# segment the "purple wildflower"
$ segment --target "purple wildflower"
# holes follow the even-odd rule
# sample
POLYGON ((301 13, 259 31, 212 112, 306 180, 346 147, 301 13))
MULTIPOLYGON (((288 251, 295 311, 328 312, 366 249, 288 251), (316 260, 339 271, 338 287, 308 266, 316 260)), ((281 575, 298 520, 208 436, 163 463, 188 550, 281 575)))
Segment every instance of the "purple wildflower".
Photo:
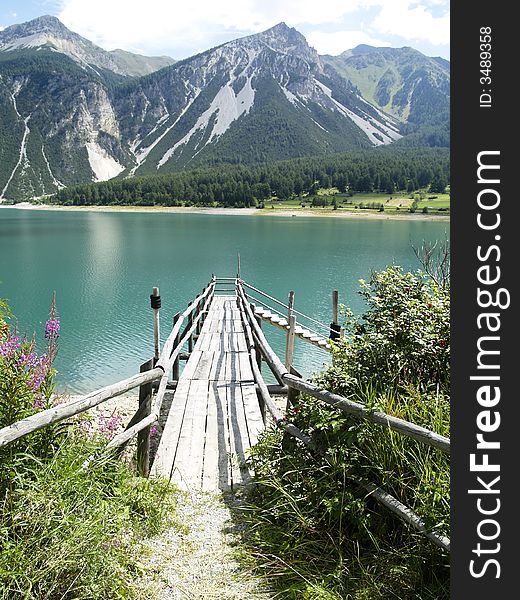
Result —
POLYGON ((99 417, 99 428, 100 432, 108 436, 112 434, 122 425, 123 421, 123 417, 117 414, 113 414, 109 417, 101 414, 99 417))
POLYGON ((6 341, 0 344, 0 356, 6 358, 10 358, 14 356, 20 350, 21 342, 21 338, 15 335, 9 335, 6 341))
POLYGON ((48 320, 46 321, 45 330, 45 338, 47 341, 47 353, 49 364, 52 365, 57 354, 58 350, 58 343, 59 333, 61 328, 60 321, 56 308, 56 293, 53 292, 51 307, 48 320))
POLYGON ((44 407, 44 403, 42 398, 40 397, 42 396, 35 396, 32 406, 34 409, 38 410, 42 410, 44 407))
POLYGON ((45 327, 45 338, 48 339, 52 337, 59 337, 60 325, 59 318, 52 318, 47 321, 45 327))

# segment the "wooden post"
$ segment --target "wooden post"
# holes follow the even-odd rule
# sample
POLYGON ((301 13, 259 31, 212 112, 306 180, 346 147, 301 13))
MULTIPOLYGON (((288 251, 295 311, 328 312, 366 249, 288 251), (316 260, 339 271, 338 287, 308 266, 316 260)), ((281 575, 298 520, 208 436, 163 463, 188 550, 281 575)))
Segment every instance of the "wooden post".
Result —
MULTIPOLYGON (((172 380, 178 382, 179 378, 180 352, 172 366, 172 380)), ((173 347, 175 348, 179 344, 180 338, 180 333, 178 333, 174 341, 173 347)), ((173 328, 180 317, 180 312, 179 312, 173 316, 173 328)))
MULTIPOLYGON (((288 387, 287 398, 286 411, 292 406, 296 405, 299 395, 299 391, 294 388, 288 387)), ((291 365, 289 369, 291 374, 301 378, 301 374, 291 365)))
MULTIPOLYGON (((259 348, 255 346, 255 348, 256 362, 261 373, 262 359, 262 354, 259 348)), ((262 327, 262 320, 260 316, 255 316, 256 321, 260 330, 262 327)), ((252 306, 251 308, 254 313, 254 309, 252 306)))
MULTIPOLYGON (((193 335, 190 335, 189 339, 188 340, 188 351, 191 353, 193 350, 193 335)), ((193 312, 191 312, 188 318, 188 330, 190 329, 193 322, 193 312)), ((190 304, 187 305, 190 306, 190 304)))
POLYGON ((157 361, 160 355, 160 329, 159 310, 161 307, 161 300, 158 287, 153 287, 152 293, 150 297, 151 301, 151 306, 153 310, 154 328, 154 356, 157 361))
POLYGON ((285 365, 288 371, 290 371, 290 368, 293 362, 294 350, 294 335, 296 320, 293 312, 294 304, 294 291, 290 291, 288 301, 288 315, 287 319, 288 321, 289 327, 286 338, 285 365))
POLYGON ((241 276, 241 268, 240 253, 238 253, 237 256, 237 279, 240 280, 241 276))
MULTIPOLYGON (((139 475, 145 477, 149 477, 150 455, 150 427, 147 427, 138 433, 137 440, 137 466, 139 475)), ((150 415, 151 411, 152 393, 152 383, 147 383, 139 387, 139 408, 142 415, 141 420, 150 415)), ((140 373, 150 370, 153 366, 154 359, 152 359, 141 365, 140 369, 140 373)))
POLYGON ((338 321, 338 317, 339 295, 338 290, 333 290, 332 295, 332 321, 330 325, 330 329, 329 338, 334 341, 340 339, 341 328, 338 321))

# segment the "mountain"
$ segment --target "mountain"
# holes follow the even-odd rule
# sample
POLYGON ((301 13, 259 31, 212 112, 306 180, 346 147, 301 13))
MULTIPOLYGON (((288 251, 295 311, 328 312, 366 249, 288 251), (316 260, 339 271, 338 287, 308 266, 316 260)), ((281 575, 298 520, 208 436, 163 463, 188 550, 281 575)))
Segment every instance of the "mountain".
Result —
POLYGON ((436 127, 441 143, 430 143, 425 145, 449 145, 450 63, 440 57, 434 58, 428 57, 410 47, 394 48, 360 45, 337 56, 321 56, 323 62, 332 67, 356 86, 364 98, 388 114, 392 115, 407 125, 400 130, 406 135, 414 134, 414 140, 421 131, 431 133, 436 127))
POLYGON ((55 17, 46 15, 22 24, 10 26, 0 32, 0 52, 32 49, 37 51, 46 48, 65 55, 71 58, 83 67, 97 72, 97 69, 107 70, 122 76, 136 76, 145 75, 164 67, 173 64, 174 60, 167 57, 147 57, 120 50, 106 51, 84 38, 68 29, 55 17))
MULTIPOLYGON (((299 32, 282 23, 264 32, 236 40, 142 76, 134 76, 144 68, 143 58, 121 51, 107 52, 66 28, 55 17, 45 17, 0 31, 0 200, 40 196, 72 184, 140 174, 156 174, 200 165, 255 163, 405 142, 407 138, 420 134, 421 123, 412 121, 422 104, 414 93, 421 83, 416 81, 409 108, 398 109, 361 85, 361 77, 347 77, 342 61, 320 57, 299 32)), ((147 58, 149 70, 163 63, 147 58)), ((444 66, 433 61, 439 71, 444 66)), ((360 52, 354 48, 351 58, 360 52)))
POLYGON ((349 82, 322 63, 316 51, 310 48, 302 34, 282 23, 264 32, 228 43, 178 63, 169 68, 125 86, 116 97, 116 109, 119 114, 132 115, 132 119, 122 121, 122 135, 128 142, 135 158, 131 173, 155 173, 187 166, 220 162, 260 162, 390 143, 400 138, 398 122, 366 102, 349 82))

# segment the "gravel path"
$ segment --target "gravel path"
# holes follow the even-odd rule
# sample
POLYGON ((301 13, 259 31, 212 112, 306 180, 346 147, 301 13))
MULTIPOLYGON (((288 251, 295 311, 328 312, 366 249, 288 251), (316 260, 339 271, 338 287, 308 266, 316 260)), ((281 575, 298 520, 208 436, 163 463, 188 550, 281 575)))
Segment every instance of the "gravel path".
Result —
MULTIPOLYGON (((240 540, 244 525, 236 519, 236 511, 245 500, 242 492, 224 495, 199 491, 178 492, 175 520, 176 525, 156 537, 143 542, 141 550, 141 561, 144 573, 141 583, 136 580, 137 587, 142 588, 147 600, 270 600, 275 596, 268 591, 263 580, 249 571, 237 557, 240 552, 240 540)), ((115 414, 123 417, 109 437, 122 430, 137 408, 138 402, 136 395, 127 395, 112 399, 88 411, 91 430, 98 430, 104 421, 115 414)), ((152 436, 152 447, 156 444, 163 425, 164 416, 157 425, 158 433, 152 436)), ((129 457, 135 451, 134 440, 129 449, 129 457)), ((73 400, 74 396, 63 397, 62 401, 73 400)))
POLYGON ((249 572, 236 558, 239 548, 241 525, 234 520, 231 512, 243 501, 240 495, 228 495, 224 498, 220 495, 203 492, 192 492, 179 495, 177 510, 177 521, 187 529, 182 533, 183 527, 175 527, 168 530, 158 537, 143 543, 145 569, 154 574, 148 574, 147 579, 152 579, 156 600, 267 600, 273 597, 266 589, 261 579, 249 572))

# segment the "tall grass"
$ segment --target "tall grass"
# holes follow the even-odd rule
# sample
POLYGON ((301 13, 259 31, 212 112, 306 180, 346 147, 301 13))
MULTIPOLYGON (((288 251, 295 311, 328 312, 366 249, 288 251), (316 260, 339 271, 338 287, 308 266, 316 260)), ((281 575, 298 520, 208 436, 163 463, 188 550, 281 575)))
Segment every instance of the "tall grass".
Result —
MULTIPOLYGON (((312 454, 297 441, 274 430, 266 432, 251 453, 250 464, 255 472, 255 488, 244 516, 251 528, 248 544, 252 553, 283 598, 366 600, 370 599, 431 600, 449 598, 449 556, 367 495, 363 484, 368 481, 378 484, 420 515, 432 530, 449 536, 449 458, 439 450, 425 446, 386 428, 356 419, 306 396, 302 396, 287 418, 313 437, 317 450, 312 454)), ((364 404, 421 425, 444 435, 449 435, 449 330, 447 326, 449 302, 445 291, 438 289, 423 276, 403 273, 398 267, 372 276, 370 283, 361 286, 370 307, 359 322, 352 322, 347 339, 335 348, 332 367, 317 378, 319 384, 364 404)))
MULTIPOLYGON (((149 597, 135 583, 141 570, 137 549, 139 541, 173 523, 175 516, 175 494, 167 481, 142 479, 135 476, 128 465, 112 457, 90 461, 106 444, 106 431, 88 435, 77 422, 43 429, 0 449, 0 600, 68 600, 127 599, 149 597)), ((59 324, 53 301, 50 318, 46 325, 47 352, 40 356, 36 353, 34 340, 21 339, 13 328, 6 324, 7 307, 0 302, 0 428, 52 405, 54 370, 51 363, 56 355, 59 324)))
POLYGON ((137 543, 142 537, 154 534, 172 521, 175 506, 174 497, 167 482, 146 480, 135 477, 125 465, 112 459, 92 462, 88 468, 82 467, 91 455, 100 449, 101 440, 86 438, 80 431, 70 430, 50 460, 43 460, 29 454, 17 454, 10 466, 13 471, 12 481, 0 504, 0 596, 1 600, 24 599, 62 599, 133 598, 140 594, 133 582, 139 572, 139 558, 136 553, 137 543))

